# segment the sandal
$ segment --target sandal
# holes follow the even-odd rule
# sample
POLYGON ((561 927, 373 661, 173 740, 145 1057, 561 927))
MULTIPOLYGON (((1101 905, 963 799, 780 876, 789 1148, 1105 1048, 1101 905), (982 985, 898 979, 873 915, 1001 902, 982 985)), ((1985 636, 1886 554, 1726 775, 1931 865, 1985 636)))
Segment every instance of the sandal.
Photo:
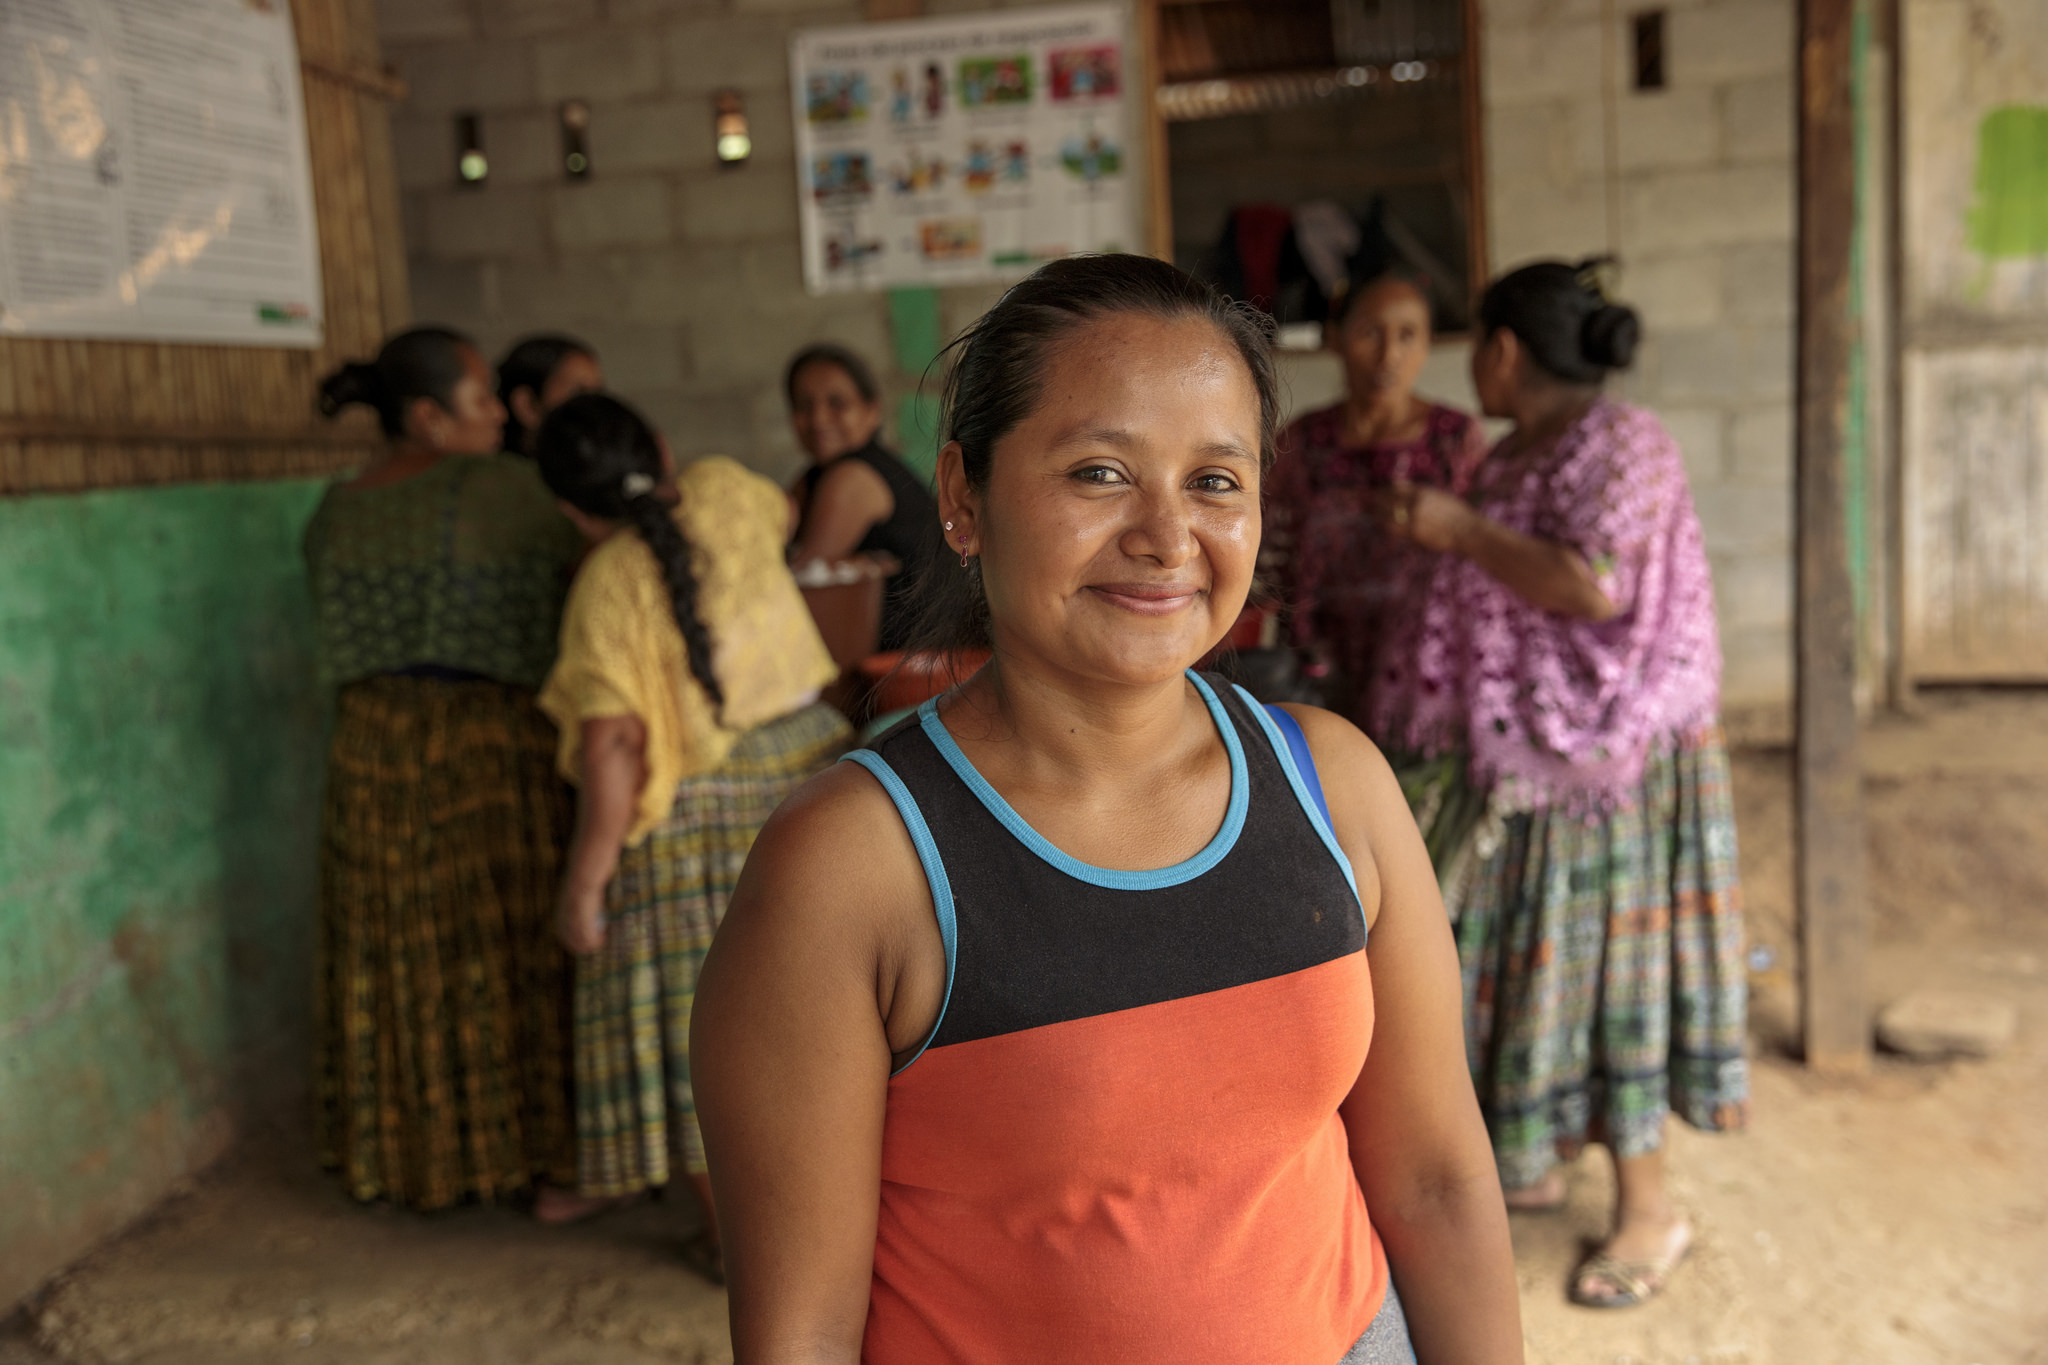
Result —
POLYGON ((1590 1308, 1609 1309, 1639 1306, 1658 1296, 1666 1287, 1672 1274, 1688 1255, 1694 1241, 1689 1226, 1679 1247, 1661 1257, 1624 1262, 1603 1249, 1583 1264, 1575 1275, 1569 1296, 1573 1303, 1590 1308), (1592 1286, 1602 1281, 1619 1292, 1602 1293, 1592 1286))
POLYGON ((681 1257, 685 1265, 715 1286, 724 1287, 726 1280, 721 1245, 707 1233, 701 1231, 685 1241, 681 1248, 681 1257))

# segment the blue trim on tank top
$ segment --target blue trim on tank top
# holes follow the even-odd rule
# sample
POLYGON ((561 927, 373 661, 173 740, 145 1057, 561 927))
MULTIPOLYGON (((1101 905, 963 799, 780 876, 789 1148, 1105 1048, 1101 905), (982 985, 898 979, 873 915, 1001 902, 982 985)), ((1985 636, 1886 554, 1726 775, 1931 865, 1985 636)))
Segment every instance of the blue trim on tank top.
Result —
POLYGON ((934 839, 911 792, 889 764, 875 751, 862 749, 843 754, 841 761, 852 761, 869 771, 882 785, 895 806, 911 838, 927 879, 942 940, 945 960, 945 986, 937 1017, 915 1051, 890 1073, 893 1077, 909 1067, 929 1046, 944 1019, 954 983, 958 940, 957 921, 950 883, 934 839))
POLYGON ((1249 805, 1249 775, 1238 729, 1209 685, 1191 669, 1186 673, 1201 695, 1223 740, 1229 759, 1231 782, 1230 796, 1223 824, 1202 851, 1175 865, 1151 870, 1108 869, 1085 863, 1060 850, 1030 826, 973 766, 937 716, 937 697, 925 702, 919 709, 920 726, 955 772, 996 819, 1031 852, 1056 869, 1082 882, 1117 891, 1146 891, 1180 885, 1206 873, 1230 853, 1242 831, 1249 805))
MULTIPOLYGON (((1359 905, 1363 923, 1365 913, 1352 864, 1335 837, 1318 798, 1322 792, 1318 775, 1316 786, 1317 797, 1312 797, 1288 740, 1284 736, 1272 713, 1241 686, 1233 685, 1262 726, 1305 814, 1340 868, 1359 905)), ((1307 760, 1313 772, 1313 755, 1307 753, 1307 760)), ((1298 731, 1299 724, 1289 715, 1288 719, 1298 731)), ((1307 750, 1305 735, 1302 739, 1304 754, 1307 750)), ((1369 937, 1370 923, 1365 926, 1369 937)))

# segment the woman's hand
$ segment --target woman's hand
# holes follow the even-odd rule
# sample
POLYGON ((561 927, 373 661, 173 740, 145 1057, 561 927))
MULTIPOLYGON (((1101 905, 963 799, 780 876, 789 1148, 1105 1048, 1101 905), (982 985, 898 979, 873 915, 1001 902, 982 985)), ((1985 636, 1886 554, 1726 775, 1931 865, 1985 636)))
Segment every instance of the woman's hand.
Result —
POLYGON ((1479 514, 1464 500, 1441 489, 1397 479, 1373 497, 1373 511, 1381 526, 1395 537, 1436 552, 1457 552, 1479 514))
POLYGON ((587 956, 602 950, 605 940, 604 891, 602 886, 593 890, 564 884, 557 908, 557 936, 567 951, 578 956, 587 956))

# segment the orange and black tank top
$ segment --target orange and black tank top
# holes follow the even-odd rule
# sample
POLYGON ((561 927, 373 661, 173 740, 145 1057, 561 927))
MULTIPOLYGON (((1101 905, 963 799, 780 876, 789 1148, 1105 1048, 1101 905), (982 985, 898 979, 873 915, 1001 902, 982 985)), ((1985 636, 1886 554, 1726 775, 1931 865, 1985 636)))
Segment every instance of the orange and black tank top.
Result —
POLYGON ((870 1365, 1191 1365, 1335 1365, 1371 1323, 1386 1293, 1388 1269, 1353 1172, 1340 1109, 1365 1061, 1374 1020, 1363 914, 1348 863, 1331 833, 1300 729, 1226 684, 1190 673, 1227 747, 1232 785, 1225 820, 1209 844, 1182 864, 1150 871, 1105 870, 1068 857, 1033 830, 971 766, 930 704, 853 756, 884 784, 909 830, 929 882, 947 959, 947 988, 935 1030, 889 1080, 872 1291, 862 1359, 870 1365))

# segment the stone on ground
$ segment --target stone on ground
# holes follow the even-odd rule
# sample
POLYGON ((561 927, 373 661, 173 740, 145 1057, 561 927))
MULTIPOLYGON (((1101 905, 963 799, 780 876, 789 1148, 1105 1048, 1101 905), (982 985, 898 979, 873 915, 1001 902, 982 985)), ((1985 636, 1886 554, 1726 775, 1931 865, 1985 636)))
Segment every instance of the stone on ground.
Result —
POLYGON ((2017 1032, 2017 1012, 2012 1002, 1997 997, 1948 991, 1920 990, 1901 997, 1879 1013, 1878 1040, 1889 1050, 1917 1058, 1990 1057, 2011 1044, 2017 1032))

